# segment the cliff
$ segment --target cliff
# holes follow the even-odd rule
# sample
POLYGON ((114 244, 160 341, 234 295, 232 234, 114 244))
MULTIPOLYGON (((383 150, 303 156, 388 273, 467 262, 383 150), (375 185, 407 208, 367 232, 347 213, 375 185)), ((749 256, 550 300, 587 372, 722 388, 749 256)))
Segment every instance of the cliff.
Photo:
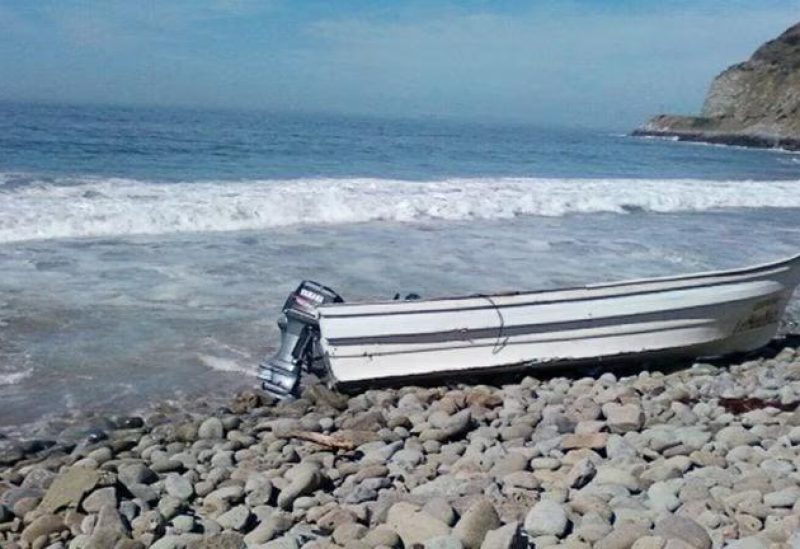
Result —
POLYGON ((707 94, 700 116, 657 115, 632 133, 643 136, 673 136, 677 139, 760 147, 780 147, 800 151, 800 24, 796 24, 775 39, 760 46, 748 61, 731 66, 714 79, 707 94))

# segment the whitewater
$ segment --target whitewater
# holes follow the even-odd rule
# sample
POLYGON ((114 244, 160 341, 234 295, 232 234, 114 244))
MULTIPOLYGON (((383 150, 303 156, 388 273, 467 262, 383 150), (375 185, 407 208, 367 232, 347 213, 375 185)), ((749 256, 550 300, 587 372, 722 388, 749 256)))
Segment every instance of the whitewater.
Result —
POLYGON ((736 208, 800 208, 800 180, 755 181, 749 180, 645 179, 518 178, 514 177, 453 178, 429 181, 365 178, 325 178, 278 180, 155 182, 123 178, 71 177, 41 179, 16 174, 0 174, 0 242, 9 243, 28 240, 258 230, 297 225, 332 225, 380 221, 407 222, 510 219, 519 216, 556 217, 579 213, 694 212, 736 208), (24 178, 25 184, 12 184, 24 178))

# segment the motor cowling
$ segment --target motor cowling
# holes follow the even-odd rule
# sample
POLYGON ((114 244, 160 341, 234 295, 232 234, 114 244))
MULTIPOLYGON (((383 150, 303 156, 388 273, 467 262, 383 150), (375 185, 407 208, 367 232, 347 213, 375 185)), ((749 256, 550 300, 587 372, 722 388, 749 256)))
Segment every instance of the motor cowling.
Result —
POLYGON ((342 298, 332 289, 307 279, 301 283, 288 297, 283 307, 282 314, 278 321, 281 334, 281 345, 277 352, 270 358, 261 363, 259 375, 263 389, 279 398, 284 398, 294 395, 297 391, 302 370, 309 370, 313 366, 315 348, 319 338, 319 316, 318 307, 327 303, 343 302, 342 298))

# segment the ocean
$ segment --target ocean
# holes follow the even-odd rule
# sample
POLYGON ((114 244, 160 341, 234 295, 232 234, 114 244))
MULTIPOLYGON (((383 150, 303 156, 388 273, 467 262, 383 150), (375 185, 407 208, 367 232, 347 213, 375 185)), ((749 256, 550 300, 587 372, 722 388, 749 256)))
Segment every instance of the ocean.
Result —
MULTIPOLYGON (((285 296, 304 278, 334 287, 347 300, 390 297, 399 292, 433 296, 541 288, 748 265, 796 253, 800 250, 800 156, 780 151, 752 150, 629 137, 620 131, 552 128, 521 124, 189 109, 0 104, 0 430, 13 431, 83 412, 130 413, 156 402, 201 399, 255 384, 256 364, 277 345, 277 318, 285 296)), ((800 317, 797 297, 790 307, 790 315, 800 317)))

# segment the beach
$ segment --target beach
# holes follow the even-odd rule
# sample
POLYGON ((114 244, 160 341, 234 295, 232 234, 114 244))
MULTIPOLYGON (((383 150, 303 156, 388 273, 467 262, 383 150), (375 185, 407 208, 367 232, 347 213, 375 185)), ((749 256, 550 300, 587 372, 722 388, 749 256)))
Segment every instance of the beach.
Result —
POLYGON ((310 380, 298 399, 278 402, 256 389, 243 390, 225 402, 158 406, 139 416, 112 415, 88 417, 69 436, 46 439, 0 439, 0 539, 4 547, 348 547, 468 547, 501 548, 537 546, 625 548, 698 547, 793 547, 800 541, 800 339, 787 336, 745 360, 673 365, 661 370, 644 369, 532 372, 501 385, 479 384, 372 389, 346 396, 310 380))
MULTIPOLYGON (((4 547, 415 547, 520 547, 527 543, 581 547, 717 547, 743 537, 742 547, 790 547, 798 527, 800 358, 796 336, 777 340, 754 356, 710 363, 668 365, 666 370, 600 368, 559 372, 531 370, 514 379, 454 380, 443 386, 373 387, 347 396, 310 382, 298 400, 277 402, 258 390, 257 367, 278 346, 280 306, 302 279, 317 280, 353 303, 415 293, 425 298, 542 289, 742 267, 796 255, 798 248, 798 156, 782 151, 747 150, 640 138, 604 131, 546 129, 519 125, 191 110, 0 105, 5 157, 0 176, 0 348, 0 545, 4 547)), ((780 326, 782 335, 796 330, 800 302, 795 295, 780 326)))

